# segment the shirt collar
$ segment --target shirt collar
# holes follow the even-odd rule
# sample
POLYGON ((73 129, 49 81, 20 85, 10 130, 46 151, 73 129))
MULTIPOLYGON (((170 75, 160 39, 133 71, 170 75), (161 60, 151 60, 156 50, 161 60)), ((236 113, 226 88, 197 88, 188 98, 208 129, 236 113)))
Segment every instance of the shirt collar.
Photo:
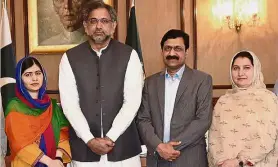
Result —
POLYGON ((185 65, 183 65, 172 78, 170 74, 169 75, 167 70, 166 68, 165 77, 166 79, 170 79, 174 80, 177 79, 181 80, 185 67, 185 65))
POLYGON ((99 57, 101 55, 103 50, 105 50, 108 46, 109 45, 105 46, 106 47, 102 48, 98 51, 92 48, 94 50, 99 57))

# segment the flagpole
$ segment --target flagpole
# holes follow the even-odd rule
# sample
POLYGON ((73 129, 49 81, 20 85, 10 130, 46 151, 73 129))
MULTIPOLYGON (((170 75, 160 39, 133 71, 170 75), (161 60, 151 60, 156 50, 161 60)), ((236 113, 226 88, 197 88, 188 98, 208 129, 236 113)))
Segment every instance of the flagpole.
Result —
POLYGON ((133 0, 132 3, 131 7, 135 6, 135 0, 133 0))
MULTIPOLYGON (((2 2, 1 12, 1 16, 0 20, 1 18, 0 23, 1 21, 0 26, 1 26, 0 29, 1 30, 0 37, 1 37, 0 42, 2 48, 2 41, 3 43, 2 38, 3 40, 2 35, 3 35, 2 32, 3 24, 2 26, 4 18, 4 14, 5 4, 6 0, 2 2)), ((0 67, 0 75, 2 75, 2 70, 0 67)), ((1 63, 1 52, 0 54, 0 65, 1 63)))

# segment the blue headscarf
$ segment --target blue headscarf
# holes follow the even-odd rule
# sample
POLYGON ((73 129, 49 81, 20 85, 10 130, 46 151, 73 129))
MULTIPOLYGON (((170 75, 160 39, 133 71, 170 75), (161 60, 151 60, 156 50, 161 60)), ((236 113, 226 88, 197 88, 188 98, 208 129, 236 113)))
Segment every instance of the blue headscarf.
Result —
MULTIPOLYGON (((25 60, 30 59, 34 59, 38 60, 36 58, 28 56, 28 57, 23 58, 17 63, 16 70, 16 90, 17 96, 23 96, 27 101, 27 103, 31 103, 29 104, 33 105, 29 107, 41 109, 46 109, 50 104, 50 99, 47 95, 46 92, 47 87, 46 86, 47 81, 47 77, 44 69, 42 67, 43 79, 43 83, 40 89, 39 88, 38 99, 33 99, 24 85, 24 84, 21 77, 22 69, 22 65, 25 60)), ((27 105, 29 106, 28 104, 27 105)))

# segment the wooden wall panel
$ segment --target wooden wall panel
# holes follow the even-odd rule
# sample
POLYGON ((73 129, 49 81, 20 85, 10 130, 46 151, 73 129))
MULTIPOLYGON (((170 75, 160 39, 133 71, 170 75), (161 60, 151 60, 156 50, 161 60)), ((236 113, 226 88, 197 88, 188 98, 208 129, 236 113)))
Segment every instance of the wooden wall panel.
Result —
POLYGON ((60 103, 60 98, 59 94, 49 94, 49 97, 55 99, 57 99, 57 102, 60 103))
POLYGON ((175 28, 175 29, 180 28, 180 11, 179 0, 161 0, 157 1, 151 0, 141 0, 136 2, 136 7, 137 21, 141 42, 142 50, 144 61, 146 76, 148 76, 162 70, 164 67, 161 54, 160 43, 161 39, 166 32, 170 29, 175 28))
POLYGON ((127 25, 126 14, 126 0, 118 0, 118 12, 117 10, 118 18, 118 26, 117 24, 118 30, 118 40, 121 42, 125 43, 126 35, 127 26, 126 23, 127 25))
POLYGON ((62 56, 60 55, 34 55, 43 65, 46 71, 48 79, 48 83, 47 88, 49 90, 58 90, 58 78, 59 64, 62 56))
POLYGON ((193 0, 182 0, 183 2, 183 13, 182 17, 184 21, 184 25, 183 29, 188 35, 189 33, 190 39, 190 45, 188 54, 186 59, 186 63, 189 67, 193 68, 194 61, 194 57, 193 50, 194 44, 193 39, 194 41, 193 30, 193 0))
POLYGON ((15 37, 15 41, 12 42, 15 44, 16 52, 16 59, 17 61, 24 57, 25 55, 25 47, 24 26, 24 18, 25 20, 24 12, 23 1, 15 1, 14 4, 14 8, 15 14, 14 12, 15 22, 15 31, 14 29, 15 37))

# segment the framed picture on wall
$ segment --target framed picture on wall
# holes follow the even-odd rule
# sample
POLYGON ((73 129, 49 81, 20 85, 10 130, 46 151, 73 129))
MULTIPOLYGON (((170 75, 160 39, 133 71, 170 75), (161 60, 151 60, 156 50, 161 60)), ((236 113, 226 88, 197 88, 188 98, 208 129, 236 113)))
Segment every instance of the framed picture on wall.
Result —
MULTIPOLYGON (((28 28, 27 32, 29 49, 29 54, 45 54, 62 53, 71 48, 87 40, 83 27, 81 9, 82 11, 82 4, 88 0, 72 0, 72 5, 64 5, 64 0, 27 0, 28 24, 27 26, 28 28)), ((102 0, 106 3, 112 6, 116 5, 116 0, 102 0)))

